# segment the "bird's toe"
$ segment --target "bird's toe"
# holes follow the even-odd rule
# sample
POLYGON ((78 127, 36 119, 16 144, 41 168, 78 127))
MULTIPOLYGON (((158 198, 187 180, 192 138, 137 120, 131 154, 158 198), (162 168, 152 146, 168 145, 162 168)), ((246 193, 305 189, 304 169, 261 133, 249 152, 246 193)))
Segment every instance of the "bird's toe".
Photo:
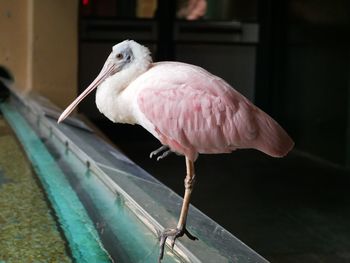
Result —
POLYGON ((197 240, 198 238, 194 236, 185 228, 180 228, 182 229, 176 228, 168 228, 170 229, 166 229, 160 234, 159 238, 160 244, 160 250, 159 261, 160 263, 163 258, 166 241, 169 237, 170 241, 170 244, 172 251, 174 247, 176 239, 185 235, 190 239, 193 240, 197 240))

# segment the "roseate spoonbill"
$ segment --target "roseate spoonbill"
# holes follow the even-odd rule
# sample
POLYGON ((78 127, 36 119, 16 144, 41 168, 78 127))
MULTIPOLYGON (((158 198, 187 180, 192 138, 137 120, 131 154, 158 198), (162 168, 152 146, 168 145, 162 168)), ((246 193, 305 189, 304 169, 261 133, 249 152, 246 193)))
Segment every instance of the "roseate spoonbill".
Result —
POLYGON ((274 157, 281 157, 287 154, 292 148, 294 143, 285 131, 270 117, 254 105, 222 79, 197 66, 178 62, 165 62, 153 63, 148 49, 132 40, 126 40, 114 46, 101 71, 94 81, 69 105, 59 118, 58 123, 65 119, 73 110, 81 100, 96 88, 96 104, 101 113, 114 122, 141 125, 158 139, 164 145, 150 155, 156 155, 167 149, 160 158, 166 156, 169 151, 184 155, 186 162, 185 193, 177 227, 173 229, 167 229, 160 235, 160 251, 159 262, 163 258, 164 246, 167 238, 171 238, 171 245, 174 246, 175 240, 185 234, 191 239, 197 239, 186 230, 186 221, 195 178, 194 163, 199 154, 229 153, 237 149, 248 148, 254 148, 274 157))

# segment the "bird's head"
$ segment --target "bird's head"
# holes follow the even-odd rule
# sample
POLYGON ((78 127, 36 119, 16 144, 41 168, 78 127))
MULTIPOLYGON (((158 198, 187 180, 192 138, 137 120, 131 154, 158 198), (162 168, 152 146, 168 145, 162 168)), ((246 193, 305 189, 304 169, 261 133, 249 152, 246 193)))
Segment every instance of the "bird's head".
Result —
POLYGON ((108 57, 101 71, 92 83, 70 104, 60 116, 58 120, 58 124, 59 123, 64 120, 85 97, 95 89, 104 81, 108 78, 112 76, 117 74, 121 74, 132 68, 140 72, 143 72, 147 70, 152 61, 149 50, 145 47, 132 40, 126 40, 113 46, 112 51, 108 57))

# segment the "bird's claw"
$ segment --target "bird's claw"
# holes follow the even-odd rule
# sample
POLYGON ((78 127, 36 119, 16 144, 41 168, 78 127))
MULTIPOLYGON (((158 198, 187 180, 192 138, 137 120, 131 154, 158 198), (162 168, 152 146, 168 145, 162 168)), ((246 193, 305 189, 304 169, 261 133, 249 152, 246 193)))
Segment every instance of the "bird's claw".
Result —
POLYGON ((165 151, 159 156, 158 156, 156 160, 158 161, 166 157, 173 152, 169 149, 169 147, 164 145, 162 146, 154 151, 153 150, 150 154, 150 158, 159 154, 163 151, 165 151))
POLYGON ((173 250, 175 243, 176 239, 185 235, 190 239, 193 240, 198 240, 198 238, 194 236, 185 228, 180 229, 176 228, 174 229, 165 229, 159 236, 159 242, 160 248, 159 261, 157 262, 161 263, 162 258, 163 260, 165 246, 167 238, 171 239, 170 240, 170 245, 172 250, 173 250))
POLYGON ((158 161, 166 157, 173 152, 170 150, 166 150, 168 151, 165 151, 162 155, 158 156, 156 160, 158 161))

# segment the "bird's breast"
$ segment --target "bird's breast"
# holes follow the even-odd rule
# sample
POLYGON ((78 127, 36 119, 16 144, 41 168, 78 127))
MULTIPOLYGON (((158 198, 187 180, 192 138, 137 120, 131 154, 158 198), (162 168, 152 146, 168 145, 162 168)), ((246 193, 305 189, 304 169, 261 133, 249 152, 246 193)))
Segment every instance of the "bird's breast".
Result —
POLYGON ((125 123, 134 124, 135 120, 133 112, 131 108, 131 99, 129 96, 125 96, 124 92, 122 90, 121 92, 114 88, 111 82, 106 81, 100 85, 97 89, 96 94, 96 105, 99 111, 103 114, 110 120, 117 123, 125 123))

